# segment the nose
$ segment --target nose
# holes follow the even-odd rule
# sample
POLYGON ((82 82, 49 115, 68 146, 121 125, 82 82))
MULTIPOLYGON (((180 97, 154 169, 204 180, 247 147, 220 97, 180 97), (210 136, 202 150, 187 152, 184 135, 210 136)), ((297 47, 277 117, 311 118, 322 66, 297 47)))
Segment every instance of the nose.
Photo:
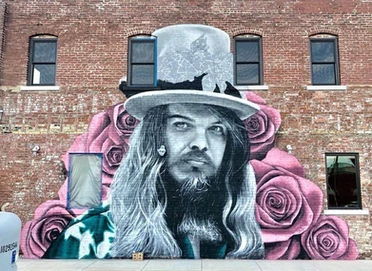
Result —
POLYGON ((206 136, 206 132, 204 130, 202 131, 197 131, 191 141, 190 140, 189 148, 193 150, 207 151, 209 147, 208 140, 206 136))

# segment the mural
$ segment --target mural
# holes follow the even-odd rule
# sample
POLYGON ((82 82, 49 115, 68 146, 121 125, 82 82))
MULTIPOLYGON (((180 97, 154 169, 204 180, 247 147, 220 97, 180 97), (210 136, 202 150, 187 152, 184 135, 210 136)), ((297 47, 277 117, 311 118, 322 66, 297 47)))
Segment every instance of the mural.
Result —
POLYGON ((192 81, 194 77, 204 73, 208 75, 202 81, 203 90, 213 90, 216 85, 221 89, 226 89, 225 81, 233 82, 233 56, 230 51, 230 38, 226 32, 209 26, 184 24, 182 25, 175 25, 159 29, 152 34, 157 37, 158 47, 158 79, 174 83, 186 81, 192 81))
POLYGON ((26 222, 22 230, 21 248, 26 258, 130 258, 133 252, 143 252, 146 258, 225 258, 276 259, 356 259, 358 255, 356 243, 349 236, 347 223, 338 217, 322 215, 323 193, 311 180, 306 179, 304 169, 294 156, 274 147, 275 135, 281 124, 280 113, 254 92, 241 93, 232 86, 232 56, 229 49, 230 40, 226 33, 211 27, 196 25, 180 25, 160 29, 155 33, 158 38, 158 79, 164 83, 164 89, 173 89, 135 95, 124 104, 117 104, 92 117, 87 133, 78 136, 62 158, 68 171, 70 153, 102 153, 102 205, 91 209, 67 209, 68 179, 59 190, 59 200, 50 200, 37 207, 33 220, 26 222), (188 90, 201 83, 201 90, 188 90))

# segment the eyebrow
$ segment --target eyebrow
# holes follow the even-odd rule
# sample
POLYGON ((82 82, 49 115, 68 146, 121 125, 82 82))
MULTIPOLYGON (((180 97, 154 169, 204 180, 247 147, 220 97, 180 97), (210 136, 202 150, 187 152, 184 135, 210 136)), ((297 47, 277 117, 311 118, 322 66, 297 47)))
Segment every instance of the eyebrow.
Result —
MULTIPOLYGON (((178 114, 175 114, 168 116, 167 119, 178 118, 184 119, 189 121, 191 122, 195 122, 195 120, 189 117, 182 115, 178 114)), ((214 124, 220 124, 224 125, 223 124, 219 119, 218 121, 211 123, 214 124)))
POLYGON ((186 119, 184 120, 194 121, 193 119, 183 115, 178 114, 175 114, 168 116, 167 119, 177 118, 186 119))

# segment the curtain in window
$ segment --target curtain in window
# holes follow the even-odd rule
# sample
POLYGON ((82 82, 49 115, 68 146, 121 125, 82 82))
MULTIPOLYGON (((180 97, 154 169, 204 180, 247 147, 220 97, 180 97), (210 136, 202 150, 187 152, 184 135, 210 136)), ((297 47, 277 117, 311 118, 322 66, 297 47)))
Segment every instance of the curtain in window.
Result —
POLYGON ((96 207, 100 205, 101 195, 101 157, 94 155, 77 155, 75 154, 70 156, 70 164, 69 191, 69 208, 91 208, 96 207))

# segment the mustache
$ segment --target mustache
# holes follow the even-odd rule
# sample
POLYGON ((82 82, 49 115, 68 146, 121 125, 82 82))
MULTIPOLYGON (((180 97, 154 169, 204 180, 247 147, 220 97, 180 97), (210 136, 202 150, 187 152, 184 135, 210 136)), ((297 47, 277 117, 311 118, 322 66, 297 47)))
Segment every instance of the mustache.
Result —
POLYGON ((197 161, 199 161, 208 164, 212 164, 213 166, 213 163, 211 159, 205 152, 198 150, 191 150, 191 151, 181 156, 179 160, 184 161, 192 160, 197 161))

